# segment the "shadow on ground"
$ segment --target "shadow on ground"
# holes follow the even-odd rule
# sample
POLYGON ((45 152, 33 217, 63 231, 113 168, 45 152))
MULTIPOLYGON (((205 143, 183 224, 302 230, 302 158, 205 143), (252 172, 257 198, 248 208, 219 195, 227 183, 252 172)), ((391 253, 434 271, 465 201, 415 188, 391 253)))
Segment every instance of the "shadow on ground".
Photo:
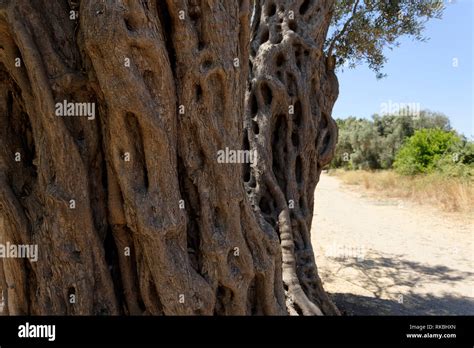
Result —
POLYGON ((406 316, 413 315, 474 315, 474 300, 471 298, 459 297, 448 295, 440 297, 436 297, 430 294, 426 295, 413 294, 411 293, 404 295, 404 300, 402 304, 395 300, 390 300, 344 293, 329 294, 335 303, 344 315, 354 316, 355 315, 402 315, 406 316))
POLYGON ((344 280, 373 294, 373 296, 364 296, 352 293, 333 293, 331 296, 340 309, 348 315, 474 315, 474 298, 459 295, 455 290, 455 286, 464 287, 473 283, 474 272, 465 272, 440 265, 428 265, 404 259, 402 255, 383 255, 371 250, 363 259, 351 258, 336 258, 331 261, 338 263, 338 272, 323 274, 326 283, 344 276, 344 280), (440 292, 439 285, 448 291, 440 292), (436 288, 431 294, 431 287, 436 288))

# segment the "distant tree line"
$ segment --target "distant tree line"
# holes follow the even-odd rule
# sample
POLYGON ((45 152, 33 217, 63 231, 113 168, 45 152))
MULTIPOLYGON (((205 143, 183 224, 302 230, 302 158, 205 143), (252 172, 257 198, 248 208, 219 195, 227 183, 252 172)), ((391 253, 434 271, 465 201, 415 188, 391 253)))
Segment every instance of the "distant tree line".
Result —
POLYGON ((374 115, 371 120, 353 117, 336 120, 339 130, 339 139, 335 155, 330 168, 361 169, 367 170, 386 169, 396 169, 399 173, 410 175, 438 171, 452 175, 472 175, 474 171, 474 143, 464 136, 457 133, 451 128, 449 118, 443 114, 424 110, 412 116, 409 111, 399 115, 374 115))

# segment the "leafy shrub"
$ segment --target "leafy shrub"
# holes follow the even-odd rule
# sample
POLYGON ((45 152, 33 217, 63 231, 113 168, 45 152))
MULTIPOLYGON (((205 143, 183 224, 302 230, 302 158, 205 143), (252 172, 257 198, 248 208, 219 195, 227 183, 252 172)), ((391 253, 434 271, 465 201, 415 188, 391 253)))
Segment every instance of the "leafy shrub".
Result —
POLYGON ((398 152, 395 158, 394 167, 398 173, 408 175, 431 172, 440 161, 451 154, 453 148, 461 143, 462 139, 453 132, 437 129, 423 129, 415 131, 414 135, 408 139, 398 152))

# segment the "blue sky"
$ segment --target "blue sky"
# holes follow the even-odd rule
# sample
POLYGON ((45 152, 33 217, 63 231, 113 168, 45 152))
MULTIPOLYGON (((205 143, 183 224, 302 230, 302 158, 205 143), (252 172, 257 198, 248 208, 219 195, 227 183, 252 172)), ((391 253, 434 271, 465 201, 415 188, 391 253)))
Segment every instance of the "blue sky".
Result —
POLYGON ((365 65, 360 65, 353 69, 346 69, 337 73, 340 86, 340 94, 333 111, 333 118, 344 118, 351 116, 370 118, 374 113, 382 113, 384 103, 419 103, 420 108, 444 113, 448 116, 454 129, 472 139, 474 136, 473 75, 473 32, 474 0, 446 0, 446 9, 441 20, 433 19, 426 24, 425 36, 430 38, 428 42, 417 42, 410 38, 400 38, 401 46, 387 51, 388 60, 382 72, 389 75, 381 80, 377 80, 374 73, 365 65), (458 67, 452 65, 457 57, 458 67))

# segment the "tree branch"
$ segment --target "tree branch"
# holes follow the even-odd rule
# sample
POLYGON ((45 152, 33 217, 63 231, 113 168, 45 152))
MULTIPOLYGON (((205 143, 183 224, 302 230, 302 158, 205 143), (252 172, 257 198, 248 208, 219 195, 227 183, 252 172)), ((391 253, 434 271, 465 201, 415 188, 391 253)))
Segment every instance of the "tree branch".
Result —
POLYGON ((359 5, 360 0, 356 0, 353 8, 351 17, 347 20, 340 32, 336 35, 334 37, 329 47, 327 56, 330 57, 332 56, 332 53, 336 42, 344 35, 348 28, 350 23, 351 23, 354 18, 357 11, 358 3, 359 5))

